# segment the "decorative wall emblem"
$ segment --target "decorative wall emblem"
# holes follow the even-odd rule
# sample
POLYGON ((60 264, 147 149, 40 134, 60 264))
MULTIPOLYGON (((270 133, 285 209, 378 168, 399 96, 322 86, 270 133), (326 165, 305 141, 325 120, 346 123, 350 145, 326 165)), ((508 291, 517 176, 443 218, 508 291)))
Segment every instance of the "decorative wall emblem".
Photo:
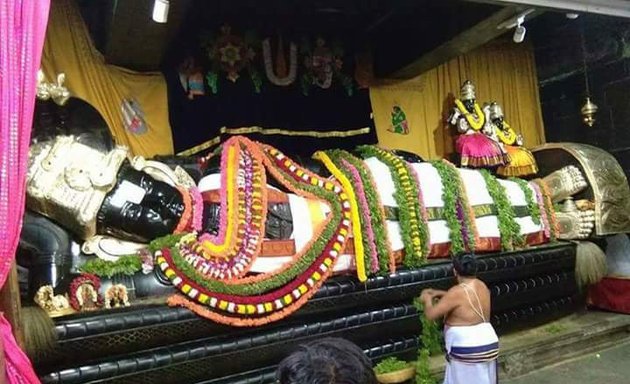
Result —
POLYGON ((206 76, 206 80, 213 93, 217 92, 218 88, 217 84, 219 71, 225 72, 227 80, 235 82, 239 79, 241 72, 247 68, 257 93, 261 91, 262 81, 261 76, 252 64, 255 54, 256 39, 254 35, 249 33, 242 37, 232 33, 232 28, 228 25, 224 25, 221 29, 221 34, 216 38, 210 35, 205 36, 204 47, 207 55, 211 63, 212 68, 206 76))
POLYGON ((343 65, 343 48, 338 43, 330 47, 322 37, 316 39, 314 48, 306 38, 301 45, 301 52, 304 57, 304 62, 305 72, 302 76, 302 89, 304 94, 308 95, 310 87, 314 85, 320 88, 325 89, 330 88, 334 78, 338 79, 344 87, 349 95, 352 95, 354 91, 354 85, 352 79, 341 72, 343 65))
POLYGON ((284 48, 281 36, 278 40, 275 70, 272 56, 270 39, 265 39, 262 45, 264 61, 266 76, 270 82, 278 86, 287 86, 293 83, 296 78, 298 62, 297 55, 297 47, 294 43, 290 43, 289 64, 288 74, 287 72, 286 63, 284 56, 284 48))
POLYGON ((403 110, 399 105, 394 105, 392 109, 391 116, 391 126, 389 130, 391 132, 399 134, 406 135, 409 133, 409 127, 405 112, 403 110))
POLYGON ((123 122, 127 130, 132 133, 138 135, 143 134, 147 131, 147 127, 144 118, 144 114, 140 105, 135 99, 124 99, 121 108, 122 110, 123 122))

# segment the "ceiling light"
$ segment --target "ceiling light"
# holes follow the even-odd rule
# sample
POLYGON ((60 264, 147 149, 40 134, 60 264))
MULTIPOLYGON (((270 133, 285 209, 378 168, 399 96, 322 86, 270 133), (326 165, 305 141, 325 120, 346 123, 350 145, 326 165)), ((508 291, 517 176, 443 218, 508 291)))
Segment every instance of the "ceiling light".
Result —
POLYGON ((155 0, 153 9, 152 18, 155 22, 160 23, 166 23, 168 18, 169 6, 169 0, 155 0))
POLYGON ((513 37, 513 41, 516 43, 522 43, 524 40, 526 32, 526 28, 522 25, 524 21, 524 15, 517 20, 517 25, 515 29, 513 37))
POLYGON ((524 22, 526 17, 527 16, 534 12, 535 10, 534 8, 530 8, 506 20, 498 25, 497 24, 497 29, 510 29, 515 27, 524 22))

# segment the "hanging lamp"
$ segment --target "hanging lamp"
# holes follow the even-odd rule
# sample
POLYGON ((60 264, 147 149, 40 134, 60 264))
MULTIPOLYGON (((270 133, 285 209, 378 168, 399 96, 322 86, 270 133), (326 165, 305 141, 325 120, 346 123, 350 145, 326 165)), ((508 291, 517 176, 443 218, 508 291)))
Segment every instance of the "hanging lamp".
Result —
POLYGON ((598 110, 598 106, 591 100, 588 73, 586 53, 584 30, 584 18, 580 24, 580 33, 582 54, 583 68, 584 77, 585 83, 585 102, 581 109, 582 121, 589 127, 593 127, 596 121, 595 116, 598 110))

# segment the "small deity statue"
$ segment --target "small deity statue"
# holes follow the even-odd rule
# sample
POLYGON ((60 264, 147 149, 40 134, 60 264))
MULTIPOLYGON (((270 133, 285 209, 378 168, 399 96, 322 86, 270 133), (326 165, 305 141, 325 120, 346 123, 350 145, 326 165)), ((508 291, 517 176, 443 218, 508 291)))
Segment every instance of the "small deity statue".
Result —
POLYGON ((70 304, 66 296, 62 295, 55 295, 53 291, 53 287, 50 285, 45 285, 40 287, 36 294, 34 299, 35 303, 39 305, 43 309, 51 315, 57 313, 63 313, 70 308, 70 304))
POLYGON ((99 293, 100 285, 100 279, 94 275, 88 274, 84 274, 75 278, 70 284, 70 304, 73 309, 77 311, 91 311, 96 310, 102 306, 102 298, 99 293))
POLYGON ((475 89, 474 85, 470 80, 466 80, 462 85, 461 90, 461 99, 455 99, 455 106, 452 113, 449 117, 448 122, 452 125, 456 126, 459 136, 456 141, 456 151, 460 154, 462 167, 494 167, 506 164, 508 156, 503 151, 498 142, 491 139, 492 132, 484 132, 487 128, 486 121, 486 117, 476 100, 475 89))
POLYGON ((130 306, 127 289, 124 285, 120 284, 116 284, 108 288, 105 294, 105 308, 113 308, 126 307, 130 306))
POLYGON ((516 133, 505 120, 501 106, 497 102, 493 102, 484 106, 483 110, 487 120, 486 124, 488 128, 486 130, 492 139, 497 141, 507 153, 509 157, 509 163, 501 166, 497 169, 497 173, 502 176, 519 177, 536 174, 538 170, 535 159, 531 152, 523 146, 523 139, 522 135, 516 133))

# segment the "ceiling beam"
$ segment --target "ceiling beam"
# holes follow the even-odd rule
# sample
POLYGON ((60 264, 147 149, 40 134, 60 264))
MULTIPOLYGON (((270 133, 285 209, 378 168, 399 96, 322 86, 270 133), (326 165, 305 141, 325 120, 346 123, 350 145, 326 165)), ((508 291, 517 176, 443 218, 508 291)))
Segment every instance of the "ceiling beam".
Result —
POLYGON ((517 5, 542 8, 567 12, 586 13, 590 13, 611 16, 626 18, 630 18, 630 1, 624 0, 463 0, 470 2, 505 5, 517 5))
MULTIPOLYGON (((525 8, 511 6, 500 9, 472 27, 460 33, 450 40, 442 44, 433 50, 426 53, 416 60, 391 74, 383 77, 394 79, 411 79, 454 58, 481 46, 506 32, 505 28, 497 28, 500 24, 518 15, 525 10, 525 8)), ((530 19, 542 13, 541 11, 535 11, 526 17, 530 19)))

